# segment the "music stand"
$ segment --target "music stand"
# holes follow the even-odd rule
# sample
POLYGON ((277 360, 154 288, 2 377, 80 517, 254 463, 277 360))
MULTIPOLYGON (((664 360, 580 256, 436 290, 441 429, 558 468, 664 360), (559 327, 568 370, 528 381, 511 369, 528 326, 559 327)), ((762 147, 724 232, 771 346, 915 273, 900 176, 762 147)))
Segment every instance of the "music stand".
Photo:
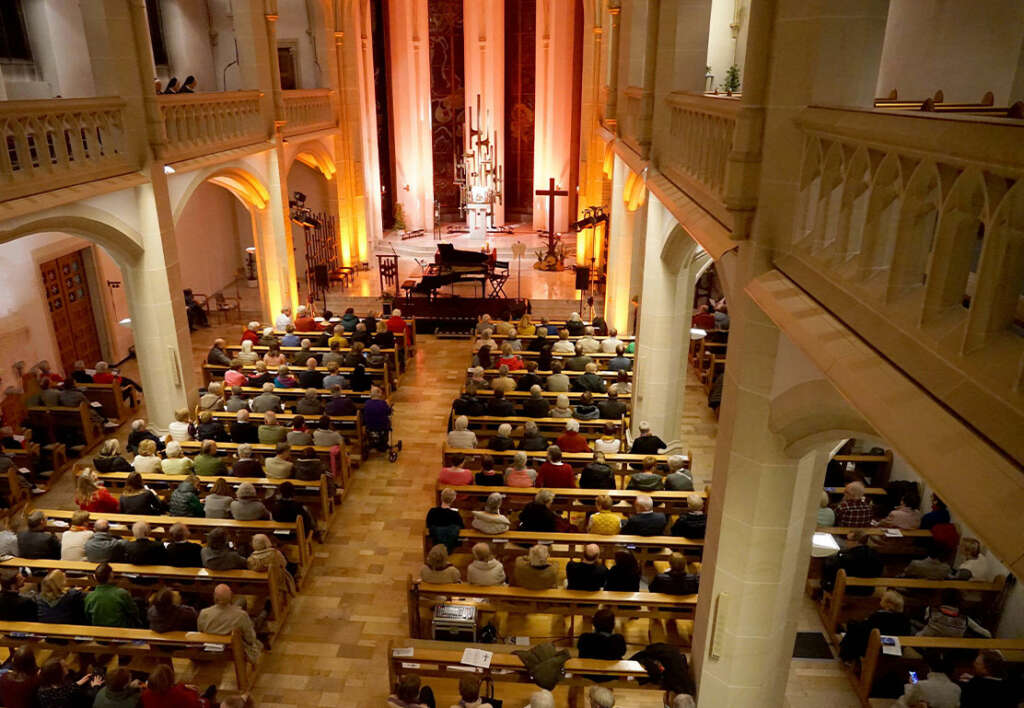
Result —
POLYGON ((396 299, 399 296, 398 291, 398 256, 394 254, 377 254, 381 293, 382 296, 388 293, 388 288, 393 285, 396 299))

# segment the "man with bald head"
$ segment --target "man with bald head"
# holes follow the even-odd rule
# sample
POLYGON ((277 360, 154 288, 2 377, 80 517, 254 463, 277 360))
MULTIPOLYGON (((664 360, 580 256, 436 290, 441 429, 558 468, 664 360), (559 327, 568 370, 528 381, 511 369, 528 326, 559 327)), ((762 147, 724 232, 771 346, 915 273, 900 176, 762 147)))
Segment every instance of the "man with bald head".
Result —
POLYGON ((198 615, 197 627, 200 632, 216 634, 230 634, 236 629, 240 630, 247 658, 252 663, 257 663, 261 654, 262 646, 256 635, 252 620, 246 611, 241 607, 233 603, 233 596, 231 588, 224 584, 217 584, 214 593, 214 605, 204 609, 198 615))
POLYGON ((225 340, 221 338, 214 339, 213 345, 209 351, 207 359, 207 363, 216 365, 231 366, 231 360, 225 349, 226 344, 225 340))
POLYGON ((274 384, 269 382, 263 384, 262 390, 261 394, 252 399, 251 406, 253 412, 260 413, 264 413, 268 411, 279 411, 281 404, 281 398, 274 393, 275 389, 274 384))
POLYGON ((86 542, 84 548, 86 560, 97 563, 108 562, 119 562, 123 560, 124 554, 124 541, 110 533, 109 522, 105 519, 97 519, 94 524, 94 533, 86 542))
POLYGON ((566 568, 567 588, 571 590, 592 591, 601 590, 604 586, 607 570, 600 556, 600 547, 595 544, 587 544, 583 549, 581 560, 572 560, 567 563, 566 568))
POLYGON ((634 503, 635 512, 622 527, 622 535, 656 536, 664 534, 668 519, 664 513, 653 511, 653 500, 648 494, 638 494, 634 503))

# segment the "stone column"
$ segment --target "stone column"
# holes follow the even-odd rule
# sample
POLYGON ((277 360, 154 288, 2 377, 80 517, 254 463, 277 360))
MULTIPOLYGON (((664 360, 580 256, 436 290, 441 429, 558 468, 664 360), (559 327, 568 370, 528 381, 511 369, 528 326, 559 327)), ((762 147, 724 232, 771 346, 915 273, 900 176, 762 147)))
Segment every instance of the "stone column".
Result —
POLYGON ((427 17, 427 0, 392 0, 388 5, 391 103, 395 120, 393 125, 396 193, 383 196, 402 205, 408 229, 421 228, 428 232, 433 231, 433 174, 432 157, 429 52, 429 37, 427 17))
MULTIPOLYGON (((495 167, 504 175, 505 107, 504 67, 505 63, 504 40, 504 0, 463 0, 465 104, 467 112, 472 109, 473 127, 480 127, 494 143, 495 167)), ((493 224, 504 225, 504 204, 494 203, 493 208, 493 224)), ((540 86, 538 85, 538 103, 540 99, 540 86)), ((469 129, 464 132, 468 141, 469 129)))
POLYGON ((266 273, 271 283, 270 292, 278 291, 281 304, 273 302, 271 312, 276 314, 285 304, 295 307, 300 304, 298 293, 292 231, 288 216, 288 197, 286 177, 283 159, 283 146, 279 145, 277 149, 266 152, 268 181, 269 201, 265 209, 260 230, 263 236, 264 249, 263 254, 266 261, 266 273))
POLYGON ((608 240, 608 265, 605 312, 606 320, 622 334, 632 334, 633 297, 640 294, 643 266, 646 205, 633 212, 627 211, 623 199, 624 185, 630 173, 629 167, 616 155, 614 161, 608 240))
MULTIPOLYGON (((573 75, 568 69, 573 63, 573 34, 576 4, 575 0, 539 0, 537 4, 536 35, 536 86, 534 164, 534 191, 547 188, 551 177, 564 189, 573 189, 570 180, 572 117, 570 97, 573 87, 573 75)), ((548 229, 548 199, 534 196, 533 224, 536 229, 548 229)), ((568 230, 568 198, 557 198, 555 202, 555 230, 563 232, 568 230)), ((577 238, 584 239, 580 233, 577 238)))
POLYGON ((619 61, 621 36, 619 32, 621 8, 621 0, 608 0, 609 26, 608 36, 609 48, 607 89, 606 103, 604 110, 604 121, 608 126, 612 131, 617 121, 617 111, 619 76, 619 61))

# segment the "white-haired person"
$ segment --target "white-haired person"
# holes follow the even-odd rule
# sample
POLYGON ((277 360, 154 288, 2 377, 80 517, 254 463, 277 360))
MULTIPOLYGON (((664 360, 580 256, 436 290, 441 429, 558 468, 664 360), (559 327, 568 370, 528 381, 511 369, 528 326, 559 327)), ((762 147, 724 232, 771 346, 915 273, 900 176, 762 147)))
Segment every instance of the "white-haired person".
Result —
POLYGON ((671 530, 671 535, 691 539, 704 539, 706 534, 707 516, 705 509, 705 499, 695 493, 687 497, 687 512, 680 513, 671 530))
POLYGON ((144 521, 136 521, 132 527, 132 540, 123 545, 124 562, 139 565, 164 565, 166 561, 165 548, 162 542, 150 539, 150 525, 144 521))
POLYGON ((510 370, 508 364, 502 364, 498 366, 498 376, 494 377, 490 382, 490 386, 493 391, 500 391, 507 393, 516 390, 516 380, 509 375, 510 370))
POLYGON ((580 428, 579 422, 574 419, 568 419, 565 424, 565 432, 557 438, 556 444, 563 453, 588 453, 592 451, 586 438, 579 432, 580 428))
POLYGON ((600 686, 591 686, 588 692, 588 696, 589 708, 615 708, 615 697, 613 691, 607 688, 600 686))
POLYGON ((185 456, 180 443, 173 441, 167 444, 165 452, 165 457, 160 463, 160 471, 165 474, 174 475, 185 475, 192 472, 194 464, 191 458, 185 456))
POLYGON ((656 455, 662 452, 668 445, 659 437, 652 433, 650 424, 646 421, 641 421, 638 426, 638 435, 634 440, 632 447, 630 449, 630 454, 656 455))
POLYGON ((559 393, 556 398, 556 402, 555 406, 551 407, 549 411, 548 417, 555 418, 573 418, 574 410, 570 404, 568 395, 564 393, 559 393))
POLYGON ((158 450, 163 450, 165 443, 156 434, 149 430, 145 419, 140 418, 133 421, 131 425, 131 429, 125 447, 125 451, 133 453, 137 451, 139 443, 143 440, 150 439, 154 441, 157 445, 158 450))
POLYGON ((161 460, 157 455, 157 448, 155 443, 151 440, 147 439, 142 441, 139 445, 138 451, 132 462, 133 469, 143 475, 161 472, 161 460))
POLYGON ((816 522, 818 527, 834 527, 836 520, 835 511, 829 506, 830 501, 828 492, 823 489, 819 501, 819 508, 816 514, 816 522))
POLYGON ((594 337, 595 331, 593 326, 586 326, 584 329, 584 335, 577 341, 577 345, 584 354, 591 354, 598 353, 601 349, 601 343, 594 337))
POLYGON ((527 455, 522 450, 514 452, 512 463, 505 469, 505 485, 511 487, 518 487, 525 488, 534 486, 536 480, 537 472, 529 467, 527 455))
POLYGON ((472 548, 473 561, 469 565, 467 569, 467 580, 471 585, 494 586, 505 584, 506 576, 502 563, 494 556, 489 545, 483 542, 475 544, 472 548))
POLYGON ((637 494, 634 503, 634 512, 623 526, 621 533, 625 535, 656 536, 663 535, 668 521, 666 514, 654 511, 654 505, 652 497, 646 494, 637 494))
POLYGON ((531 590, 542 590, 556 588, 559 581, 557 568, 549 562, 550 551, 546 545, 536 544, 530 548, 526 556, 517 556, 513 571, 513 585, 531 590))
POLYGON ((555 703, 553 694, 547 690, 542 689, 531 694, 529 702, 524 708, 555 708, 555 703))
POLYGON ((664 480, 664 486, 667 491, 694 491, 692 474, 686 469, 687 461, 686 457, 679 455, 670 455, 667 461, 669 471, 664 480))
POLYGON ((468 417, 461 415, 456 417, 453 423, 453 428, 447 435, 447 442, 449 447, 458 448, 476 448, 478 445, 477 435, 468 429, 469 423, 468 417))
POLYGON ((249 341, 252 345, 258 342, 260 338, 260 323, 257 321, 249 321, 244 328, 240 340, 240 344, 249 341))
POLYGON ((488 443, 489 449, 501 452, 513 449, 515 446, 515 441, 511 438, 512 432, 512 426, 507 423, 503 423, 498 426, 495 436, 490 439, 488 443))
POLYGON ((866 499, 864 483, 857 481, 853 481, 846 485, 843 500, 835 507, 836 525, 843 527, 869 527, 874 517, 872 503, 866 499))
POLYGON ((510 520, 500 512, 500 508, 504 495, 495 491, 488 496, 483 510, 472 510, 473 518, 472 527, 484 533, 497 535, 508 531, 511 525, 510 520))
POLYGON ((92 464, 95 470, 100 473, 123 472, 127 472, 132 470, 132 466, 121 454, 120 442, 115 438, 109 438, 102 443, 97 453, 93 459, 92 464))
POLYGON ((241 342, 241 348, 235 357, 246 366, 253 366, 260 359, 260 355, 253 349, 254 345, 253 341, 249 340, 245 340, 241 342))
POLYGON ((280 312, 275 319, 274 324, 275 329, 279 331, 284 331, 287 326, 293 323, 291 316, 292 312, 291 308, 286 306, 282 308, 280 312))

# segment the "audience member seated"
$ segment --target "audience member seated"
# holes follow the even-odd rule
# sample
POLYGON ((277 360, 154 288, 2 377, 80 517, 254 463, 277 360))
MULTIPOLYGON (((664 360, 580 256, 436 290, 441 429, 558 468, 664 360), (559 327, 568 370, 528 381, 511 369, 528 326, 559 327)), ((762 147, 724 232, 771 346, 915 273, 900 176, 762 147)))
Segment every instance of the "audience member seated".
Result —
POLYGON ((200 412, 207 411, 220 410, 224 408, 223 385, 219 382, 211 382, 207 388, 207 392, 200 396, 197 407, 200 412))
POLYGON ((1001 653, 994 650, 982 650, 976 657, 972 666, 973 677, 962 685, 961 708, 1011 708, 1017 705, 1020 697, 1006 676, 1005 661, 1001 653))
POLYGON ((133 540, 124 544, 124 558, 125 562, 137 565, 165 565, 165 549, 163 544, 150 538, 150 525, 144 521, 136 521, 132 527, 132 534, 133 540))
POLYGON ((595 504, 598 512, 590 516, 587 526, 587 533, 603 535, 616 535, 620 533, 622 523, 622 519, 619 515, 612 512, 613 501, 609 495, 601 495, 596 498, 595 504))
POLYGON ((648 456, 643 461, 641 471, 631 475, 626 489, 646 491, 658 491, 664 489, 663 480, 657 469, 657 461, 653 456, 648 456))
MULTIPOLYGON (((961 543, 962 559, 959 567, 956 571, 957 579, 985 582, 993 582, 1000 571, 989 555, 983 552, 980 542, 976 538, 965 537, 961 543)), ((978 602, 982 599, 976 592, 964 592, 964 601, 978 602)))
POLYGON ((260 331, 260 323, 257 321, 249 321, 244 329, 240 339, 240 343, 247 341, 254 344, 258 342, 260 338, 259 329, 260 331))
POLYGON ((297 401, 295 405, 295 412, 303 416, 319 416, 323 410, 323 405, 320 400, 318 392, 315 388, 307 388, 302 398, 297 401))
POLYGON ((253 412, 260 413, 264 413, 272 411, 279 411, 281 408, 281 398, 274 393, 275 388, 272 382, 262 384, 262 392, 251 400, 251 408, 253 412))
POLYGON ((830 502, 828 492, 823 490, 821 496, 819 503, 819 508, 817 512, 816 521, 817 526, 824 528, 834 527, 836 523, 835 511, 829 506, 830 502))
POLYGON ((341 387, 337 385, 330 387, 331 395, 324 409, 324 414, 330 416, 349 416, 356 414, 356 407, 353 401, 342 393, 341 387))
POLYGON ((194 433, 194 437, 199 440, 210 440, 220 442, 225 442, 229 441, 229 436, 222 423, 218 420, 213 418, 211 411, 203 411, 199 413, 198 420, 194 433))
POLYGON ((630 454, 656 455, 660 453, 668 446, 662 439, 651 432, 650 424, 645 421, 641 421, 638 426, 639 435, 635 438, 630 450, 630 454))
POLYGON ((489 455, 485 455, 481 457, 481 470, 475 474, 474 483, 479 486, 504 486, 504 474, 494 469, 494 459, 489 455))
POLYGON ((964 637, 969 628, 974 635, 986 638, 992 636, 987 630, 966 615, 960 605, 960 599, 958 591, 951 589, 942 589, 939 601, 925 609, 924 618, 925 626, 917 632, 917 636, 934 637, 964 637))
POLYGON ((472 548, 472 554, 474 559, 467 568, 467 582, 474 585, 493 586, 505 584, 506 576, 504 569, 500 561, 494 557, 489 545, 483 542, 475 544, 472 548))
POLYGON ((698 590, 699 575, 688 573, 688 566, 685 556, 675 551, 669 558, 669 571, 657 574, 652 580, 649 585, 650 592, 678 595, 687 595, 696 594, 698 590))
POLYGON ((623 372, 632 370, 633 364, 633 359, 625 356, 625 346, 621 344, 615 350, 616 356, 609 359, 606 363, 606 370, 623 372))
POLYGON ((276 444, 275 455, 265 460, 265 474, 267 478, 276 479, 287 479, 293 477, 293 464, 291 460, 290 447, 286 442, 279 442, 276 444))
POLYGON ((39 673, 33 648, 28 645, 22 645, 12 651, 9 670, 0 677, 0 702, 8 708, 36 708, 35 695, 39 680, 39 673))
POLYGON ((692 475, 685 468, 686 462, 686 458, 681 455, 671 455, 667 460, 669 472, 664 479, 664 486, 667 491, 694 491, 692 475))
POLYGON ((425 562, 420 572, 420 578, 424 583, 441 584, 448 584, 461 583, 462 579, 459 569, 450 563, 446 547, 442 544, 435 544, 428 553, 425 562))
POLYGON ((126 472, 132 470, 132 466, 120 453, 120 442, 116 439, 112 438, 104 441, 101 445, 97 454, 93 459, 92 464, 95 470, 102 473, 119 472, 126 472))
POLYGON ((853 661, 864 656, 870 634, 873 629, 879 629, 882 635, 905 636, 911 634, 910 619, 904 613, 904 597, 893 590, 886 590, 880 601, 880 609, 874 612, 863 621, 850 621, 847 625, 846 632, 839 645, 840 658, 846 661, 853 661))
MULTIPOLYGON (((193 460, 185 456, 183 451, 179 443, 172 441, 167 446, 165 453, 166 457, 162 461, 157 459, 159 466, 159 470, 168 475, 179 475, 192 473, 193 467, 193 460)), ((143 473, 136 467, 137 472, 143 473)), ((158 470, 153 468, 152 473, 158 470)), ((136 461, 140 458, 136 457, 136 461)))
POLYGON ((17 568, 5 568, 0 571, 0 621, 27 621, 32 622, 37 621, 37 609, 36 604, 30 596, 21 593, 25 580, 17 568))
POLYGON ((925 558, 911 561, 902 573, 903 577, 937 580, 949 579, 952 574, 952 567, 942 559, 945 554, 944 549, 937 542, 931 541, 927 545, 925 558))
POLYGON ((498 359, 498 364, 499 370, 504 366, 505 372, 503 375, 507 376, 509 371, 516 371, 525 369, 525 365, 523 361, 515 352, 514 346, 512 342, 505 342, 500 349, 500 355, 498 359))
POLYGON ((605 424, 602 430, 602 436, 594 441, 593 445, 595 452, 613 454, 618 452, 621 446, 621 440, 617 434, 617 428, 612 424, 605 424))
POLYGON ((329 417, 325 415, 320 417, 316 427, 313 431, 313 445, 319 447, 328 447, 341 446, 345 443, 342 435, 334 429, 334 425, 329 417))
POLYGON ((234 492, 227 480, 222 477, 217 479, 212 489, 203 500, 204 509, 206 518, 226 519, 231 518, 230 506, 234 500, 234 492))
POLYGON ((578 403, 573 408, 573 417, 579 420, 594 420, 600 417, 600 411, 596 404, 590 391, 584 391, 581 396, 578 403))
POLYGON ((529 389, 530 397, 524 401, 522 408, 523 416, 534 418, 544 418, 549 417, 550 407, 548 403, 542 396, 542 390, 540 386, 535 384, 529 389))
POLYGON ((632 394, 632 383, 627 373, 623 371, 619 371, 617 374, 615 383, 611 384, 608 388, 609 395, 613 392, 619 396, 628 397, 632 394))
POLYGON ((505 398, 505 391, 501 389, 495 389, 487 406, 487 415, 497 417, 508 417, 515 416, 517 412, 514 404, 505 398))
POLYGON ((600 351, 607 354, 614 353, 616 352, 618 346, 623 345, 622 341, 618 336, 618 330, 613 328, 609 330, 607 337, 600 341, 601 346, 600 351))
POLYGON ((155 592, 151 599, 146 613, 150 630, 160 633, 196 631, 198 614, 195 608, 181 603, 181 598, 178 592, 167 588, 161 588, 155 592))
POLYGON ((588 391, 594 393, 606 393, 606 385, 603 378, 597 374, 597 365, 594 363, 589 363, 584 368, 584 372, 581 376, 576 377, 572 384, 573 390, 580 391, 588 391))
POLYGON ((548 489, 541 489, 535 495, 534 500, 525 505, 520 512, 518 519, 519 523, 518 530, 534 532, 547 533, 564 530, 562 519, 550 508, 556 495, 548 489))
MULTIPOLYGON (((204 609, 199 613, 197 627, 200 632, 216 634, 230 634, 236 629, 240 630, 247 659, 253 664, 257 663, 262 652, 262 643, 257 639, 252 620, 244 609, 233 602, 232 590, 226 585, 218 584, 214 591, 214 605, 204 609)), ((241 559, 241 568, 247 568, 245 560, 241 559)))
POLYGON ((93 574, 95 585, 85 598, 84 607, 90 625, 101 627, 142 627, 139 609, 127 590, 113 584, 114 573, 109 563, 103 562, 96 569, 93 574))
POLYGON ((576 351, 576 347, 573 342, 569 339, 569 332, 567 329, 563 329, 558 332, 558 340, 552 346, 552 352, 556 354, 574 355, 576 351))
POLYGON ((99 485, 95 480, 92 470, 87 469, 82 471, 77 481, 76 486, 75 502, 82 510, 99 513, 117 513, 119 509, 118 501, 106 488, 99 485))
POLYGON ((273 384, 274 375, 268 371, 267 366, 261 358, 254 365, 254 372, 249 375, 248 384, 251 387, 255 387, 263 390, 267 383, 273 384))
POLYGON ((122 562, 124 554, 124 541, 109 532, 109 522, 105 519, 97 519, 94 524, 93 534, 86 541, 83 547, 85 560, 93 563, 122 562))
POLYGON ((509 530, 510 522, 508 518, 500 513, 500 506, 503 498, 502 494, 496 492, 490 494, 486 499, 484 510, 472 510, 473 518, 472 527, 484 533, 491 534, 500 534, 509 530))
POLYGON ((84 702, 88 705, 93 693, 102 683, 102 677, 87 673, 76 680, 71 676, 65 663, 59 658, 51 657, 40 670, 34 705, 40 708, 60 708, 79 705, 84 702))
POLYGON ((217 443, 214 440, 204 439, 201 444, 201 449, 200 453, 196 455, 193 461, 193 469, 195 474, 201 477, 206 476, 223 476, 227 474, 227 470, 225 459, 218 455, 217 443))
POLYGON ((37 608, 37 621, 52 624, 85 624, 84 596, 80 588, 69 588, 65 574, 62 570, 57 569, 49 572, 41 582, 39 591, 35 597, 37 608))
POLYGON ((200 518, 205 516, 203 506, 197 492, 199 482, 197 477, 191 474, 188 478, 179 483, 171 495, 169 502, 169 512, 171 516, 200 518))
POLYGON ((911 530, 920 528, 921 519, 922 515, 918 508, 920 504, 919 496, 916 491, 908 491, 901 499, 899 504, 883 519, 878 522, 879 527, 896 528, 904 530, 911 530))
POLYGON ((524 452, 518 450, 513 456, 512 464, 505 471, 505 485, 511 487, 516 487, 525 488, 534 486, 537 474, 535 470, 531 469, 528 464, 528 459, 524 452))
POLYGON ((259 440, 259 427, 250 421, 250 415, 248 410, 242 409, 236 412, 236 420, 231 424, 230 431, 230 436, 231 442, 240 444, 245 443, 257 443, 259 440))
MULTIPOLYGON (((60 540, 61 546, 60 559, 67 561, 85 561, 85 543, 93 536, 93 532, 89 527, 89 512, 78 510, 72 516, 70 528, 62 533, 60 540)), ((16 549, 12 555, 18 555, 16 549)))
POLYGON ((258 353, 253 350, 253 346, 259 342, 258 338, 256 341, 248 340, 243 340, 240 344, 241 349, 237 355, 237 358, 246 366, 253 366, 260 358, 258 353))
POLYGON ((505 451, 513 449, 516 443, 511 439, 512 425, 505 423, 498 426, 496 434, 488 442, 488 448, 497 451, 505 451))
POLYGON ((556 440, 556 444, 562 452, 577 453, 590 452, 590 448, 586 438, 579 433, 579 422, 574 419, 569 419, 565 425, 565 432, 556 440))
POLYGON ((621 531, 623 535, 657 536, 664 534, 667 523, 667 516, 663 513, 653 511, 653 501, 651 497, 645 494, 638 494, 634 502, 634 513, 628 518, 621 531))
POLYGON ((285 330, 288 325, 294 323, 291 316, 292 312, 291 308, 286 306, 282 308, 280 312, 276 317, 274 321, 274 327, 271 331, 274 329, 281 331, 285 330))
POLYGON ((574 411, 571 405, 568 395, 564 394, 559 394, 556 398, 556 404, 549 411, 549 417, 554 418, 572 418, 574 415, 574 411))
POLYGON ((170 439, 176 442, 184 442, 191 439, 194 428, 191 421, 188 408, 180 408, 175 411, 174 416, 175 420, 168 424, 168 431, 170 439))
POLYGON ((285 481, 278 486, 276 499, 274 503, 272 512, 274 521, 285 523, 294 523, 298 517, 302 517, 304 529, 315 529, 316 527, 308 508, 301 502, 295 499, 295 488, 291 482, 285 481))
POLYGON ((250 404, 249 400, 245 398, 242 388, 243 384, 233 386, 229 389, 230 393, 225 402, 224 410, 230 413, 236 413, 243 410, 248 410, 250 404))
POLYGON ((671 530, 671 535, 691 539, 705 539, 707 518, 704 508, 704 499, 694 495, 687 498, 687 511, 679 515, 671 530))
POLYGON ((540 466, 535 484, 539 487, 562 488, 576 488, 576 483, 574 470, 569 464, 562 462, 562 451, 556 444, 547 448, 547 460, 540 466))
POLYGON ((61 549, 60 543, 55 535, 45 530, 46 526, 46 516, 40 511, 36 510, 28 514, 27 521, 27 529, 18 534, 18 555, 23 558, 42 559, 60 559, 61 549))
MULTIPOLYGON (((156 455, 157 447, 153 440, 145 439, 140 442, 137 452, 131 464, 133 470, 144 475, 158 473, 161 471, 162 463, 161 459, 156 455)), ((168 449, 172 445, 178 445, 177 440, 173 440, 168 443, 168 449)))
POLYGON ((276 370, 282 366, 286 366, 288 362, 287 356, 281 351, 279 343, 275 342, 268 345, 268 350, 264 355, 262 359, 268 370, 276 370))
POLYGON ((484 402, 476 396, 477 387, 468 383, 465 390, 453 404, 453 411, 456 415, 463 416, 475 416, 482 415, 486 409, 484 402))
POLYGON ((144 515, 159 515, 164 512, 165 506, 161 499, 152 491, 146 487, 141 474, 133 471, 126 478, 125 485, 118 500, 119 507, 118 511, 123 514, 144 515))
POLYGON ((137 419, 132 422, 131 428, 125 448, 128 452, 136 452, 141 441, 146 439, 150 439, 157 445, 158 449, 162 450, 164 445, 164 441, 158 438, 154 433, 147 429, 146 421, 143 419, 137 419))
POLYGON ((604 589, 609 591, 638 592, 641 578, 641 569, 634 555, 629 550, 616 550, 613 564, 608 570, 604 589))
POLYGON ((607 573, 607 569, 600 557, 600 548, 595 544, 586 544, 583 549, 581 560, 570 560, 566 565, 567 588, 571 590, 594 591, 601 590, 604 586, 607 573))
POLYGON ((526 556, 518 556, 515 560, 512 584, 530 590, 542 590, 555 588, 558 584, 558 572, 556 567, 549 563, 549 548, 539 543, 530 548, 526 556))
POLYGON ((292 429, 286 433, 286 442, 293 447, 309 446, 313 444, 313 439, 311 434, 306 427, 304 415, 297 415, 293 417, 292 425, 292 429))
POLYGON ((627 648, 624 636, 615 632, 615 616, 612 610, 607 608, 602 608, 595 613, 592 619, 593 631, 582 633, 577 643, 578 654, 579 658, 617 661, 624 657, 627 648))
POLYGON ((296 333, 295 327, 292 323, 285 327, 285 334, 281 337, 280 342, 281 346, 292 347, 299 346, 301 339, 296 333))
POLYGON ((394 692, 388 699, 386 706, 390 708, 437 708, 433 693, 429 686, 421 686, 420 677, 414 674, 401 677, 394 688, 394 692))
POLYGON ((229 547, 227 532, 222 528, 215 528, 208 533, 206 546, 201 550, 201 556, 204 567, 211 570, 247 569, 246 559, 229 547))
POLYGON ((277 368, 277 374, 273 381, 275 388, 284 388, 288 389, 298 387, 298 379, 292 375, 288 366, 286 365, 282 365, 277 368))
POLYGON ((203 567, 202 548, 201 544, 189 540, 189 529, 183 524, 177 523, 170 526, 169 533, 170 540, 166 547, 166 563, 171 566, 185 568, 196 568, 203 567))
POLYGON ((567 329, 571 336, 579 336, 583 334, 585 330, 585 326, 578 312, 571 312, 566 321, 565 328, 567 329))
POLYGON ((465 415, 458 415, 453 422, 453 430, 449 431, 447 435, 447 443, 449 447, 458 448, 476 448, 478 444, 476 435, 468 429, 469 421, 465 415))
POLYGON ((288 432, 286 428, 279 424, 276 417, 276 413, 269 411, 264 414, 263 423, 259 425, 257 435, 259 444, 276 444, 285 442, 288 432))
POLYGON ((552 373, 547 377, 546 386, 549 392, 565 393, 570 390, 571 382, 568 376, 563 373, 563 366, 561 362, 556 361, 551 363, 551 369, 552 373))
POLYGON ((216 338, 207 355, 207 364, 229 366, 231 362, 231 360, 226 351, 226 344, 225 340, 221 338, 216 338))
POLYGON ((240 358, 231 359, 230 367, 225 371, 223 380, 224 386, 230 389, 247 385, 248 383, 248 378, 243 371, 244 363, 240 358))
POLYGON ((536 373, 538 367, 537 362, 533 360, 525 361, 525 367, 526 373, 518 377, 516 381, 516 390, 525 392, 531 390, 533 386, 543 387, 544 379, 536 373))
POLYGON ((523 435, 517 448, 522 451, 543 451, 547 450, 548 446, 546 439, 542 436, 536 423, 532 421, 527 421, 523 427, 523 435))
POLYGON ((933 494, 931 500, 931 511, 923 515, 921 521, 920 528, 929 530, 934 526, 940 524, 946 524, 950 523, 951 519, 947 506, 937 495, 933 494))
POLYGON ((392 349, 396 347, 396 338, 394 333, 389 330, 386 322, 382 321, 377 323, 376 333, 373 338, 373 344, 380 350, 392 349))
POLYGON ((600 451, 596 451, 593 456, 593 460, 584 467, 579 478, 579 487, 586 489, 616 489, 614 470, 605 461, 605 454, 600 451))
POLYGON ((308 446, 300 449, 298 455, 293 464, 292 477, 301 481, 319 481, 326 472, 323 462, 312 447, 308 446))
POLYGON ((864 484, 855 480, 846 485, 843 500, 835 507, 836 522, 839 527, 865 527, 870 526, 873 519, 873 504, 866 498, 864 484))
POLYGON ((462 518, 458 511, 452 507, 456 499, 456 492, 449 488, 444 488, 441 494, 441 505, 430 509, 427 514, 425 524, 432 539, 437 543, 443 543, 448 547, 453 548, 457 546, 458 532, 465 527, 462 518))
POLYGON ((252 550, 246 562, 250 571, 272 573, 278 578, 285 593, 289 596, 295 595, 297 590, 294 578, 288 569, 288 563, 283 553, 275 547, 267 535, 262 533, 252 536, 252 550))
POLYGON ((468 485, 473 483, 474 476, 472 471, 464 467, 465 461, 465 457, 455 457, 451 466, 443 467, 441 472, 438 478, 438 482, 446 485, 461 486, 468 485))
MULTIPOLYGON (((822 588, 830 592, 834 585, 835 577, 839 569, 844 569, 848 577, 879 577, 883 569, 883 564, 880 557, 876 551, 868 545, 869 536, 863 530, 855 529, 847 535, 848 547, 826 560, 823 567, 822 582, 822 588)), ((873 587, 858 587, 854 586, 846 588, 846 594, 863 596, 871 595, 875 592, 873 587)))

